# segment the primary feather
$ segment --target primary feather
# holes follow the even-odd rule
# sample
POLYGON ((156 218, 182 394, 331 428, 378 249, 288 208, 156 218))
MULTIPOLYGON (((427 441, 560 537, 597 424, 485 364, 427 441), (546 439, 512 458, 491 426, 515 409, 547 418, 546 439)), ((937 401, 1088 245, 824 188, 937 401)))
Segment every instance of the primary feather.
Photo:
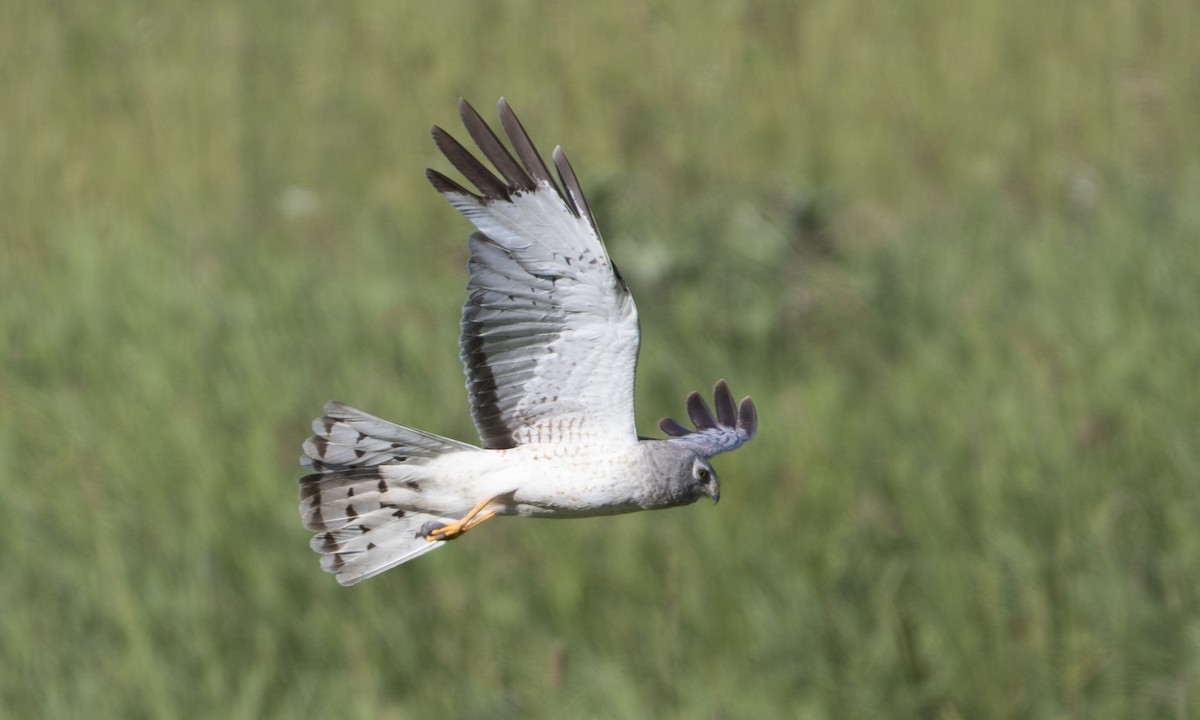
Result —
POLYGON ((434 128, 433 136, 450 161, 479 191, 471 192, 432 169, 426 172, 433 185, 480 230, 470 240, 468 300, 463 308, 461 354, 467 373, 472 415, 485 448, 508 448, 553 434, 555 424, 571 418, 592 434, 623 438, 634 435, 633 386, 639 343, 637 311, 631 294, 609 257, 579 184, 560 148, 555 150, 555 163, 567 190, 558 186, 508 104, 501 99, 498 109, 502 125, 524 167, 522 168, 468 102, 460 102, 460 114, 470 134, 503 177, 502 181, 441 128, 434 128))
POLYGON ((676 506, 719 495, 716 476, 707 458, 748 441, 756 431, 755 407, 748 397, 737 407, 723 380, 714 388, 715 417, 695 392, 686 404, 696 430, 664 419, 665 441, 639 438, 634 424, 633 387, 640 340, 637 311, 630 290, 610 258, 577 177, 560 147, 552 155, 557 181, 504 99, 497 110, 512 152, 468 103, 459 102, 463 125, 494 171, 441 128, 432 129, 436 144, 474 191, 431 169, 426 172, 431 184, 477 227, 470 239, 468 298, 463 309, 460 344, 472 414, 483 448, 386 421, 341 403, 329 403, 303 447, 302 465, 314 471, 300 480, 300 513, 324 568, 348 586, 441 546, 445 533, 430 533, 486 506, 487 514, 547 517, 579 517, 676 506))

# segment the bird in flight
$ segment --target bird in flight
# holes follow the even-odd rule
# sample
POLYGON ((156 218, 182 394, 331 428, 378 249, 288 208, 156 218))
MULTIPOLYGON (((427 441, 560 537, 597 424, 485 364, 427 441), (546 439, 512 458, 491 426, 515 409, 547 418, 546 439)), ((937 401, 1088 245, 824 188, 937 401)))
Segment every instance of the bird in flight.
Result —
POLYGON ((713 387, 715 415, 696 391, 685 403, 694 429, 667 418, 659 424, 667 439, 639 438, 634 421, 634 378, 640 339, 638 316, 630 290, 609 256, 574 171, 559 147, 552 153, 556 181, 505 99, 500 99, 497 112, 515 157, 470 104, 460 100, 459 113, 467 131, 495 173, 439 126, 431 130, 439 150, 476 190, 470 190, 434 169, 425 172, 433 187, 477 227, 470 239, 468 298, 463 309, 460 346, 472 416, 482 447, 396 424, 336 401, 328 403, 303 446, 302 465, 313 471, 300 481, 300 514, 324 569, 350 586, 437 548, 495 516, 566 518, 614 514, 687 505, 703 497, 719 500, 719 481, 709 459, 749 441, 756 434, 756 408, 748 396, 737 405, 724 379, 713 387))

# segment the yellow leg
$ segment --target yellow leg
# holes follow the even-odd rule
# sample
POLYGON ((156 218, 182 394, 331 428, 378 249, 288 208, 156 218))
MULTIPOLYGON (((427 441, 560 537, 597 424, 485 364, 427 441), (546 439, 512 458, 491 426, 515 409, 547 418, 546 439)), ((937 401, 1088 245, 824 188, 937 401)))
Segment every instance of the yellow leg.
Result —
POLYGON ((481 511, 496 498, 487 498, 476 505, 461 518, 455 522, 432 531, 425 538, 431 542, 442 540, 452 540, 497 514, 496 510, 490 510, 486 512, 481 511))

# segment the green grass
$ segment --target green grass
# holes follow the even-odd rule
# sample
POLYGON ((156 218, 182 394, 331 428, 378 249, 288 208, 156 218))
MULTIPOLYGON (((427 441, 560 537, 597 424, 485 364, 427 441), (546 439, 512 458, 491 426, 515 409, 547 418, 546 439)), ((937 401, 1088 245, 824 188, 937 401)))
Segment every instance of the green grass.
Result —
POLYGON ((1194 2, 952 2, 656 3, 590 7, 527 1, 503 3, 39 3, 16 1, 0 12, 0 661, 0 713, 17 718, 1180 718, 1200 716, 1200 73, 1195 51, 1200 9, 1194 2), (491 522, 453 546, 349 590, 319 570, 296 513, 299 444, 325 399, 339 398, 401 422, 473 440, 456 352, 468 227, 424 182, 422 168, 443 163, 426 133, 433 122, 457 131, 454 103, 463 94, 485 110, 505 94, 545 150, 564 143, 594 202, 610 247, 639 298, 645 337, 637 393, 642 431, 721 375, 759 402, 762 432, 751 446, 716 461, 724 481, 722 505, 575 522, 491 522))

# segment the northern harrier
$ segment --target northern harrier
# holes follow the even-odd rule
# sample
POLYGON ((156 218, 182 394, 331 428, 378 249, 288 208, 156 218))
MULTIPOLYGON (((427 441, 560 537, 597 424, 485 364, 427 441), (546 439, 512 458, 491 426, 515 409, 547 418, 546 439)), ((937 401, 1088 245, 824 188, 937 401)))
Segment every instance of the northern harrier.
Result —
POLYGON ((666 418, 659 423, 669 439, 640 438, 634 423, 634 379, 640 333, 635 303, 619 271, 610 259, 578 181, 560 147, 553 152, 556 182, 509 105, 502 98, 497 109, 503 129, 516 154, 515 158, 475 110, 464 100, 458 107, 467 132, 500 177, 438 126, 432 137, 449 162, 477 189, 473 192, 431 168, 426 174, 432 185, 478 228, 470 239, 468 299, 463 310, 460 346, 472 416, 483 448, 383 420, 342 403, 330 402, 303 446, 302 464, 315 472, 300 479, 300 513, 324 568, 348 586, 433 550, 495 515, 564 518, 623 513, 689 504, 702 497, 719 498, 718 478, 708 458, 738 447, 756 434, 756 409, 748 397, 737 406, 724 380, 714 386, 715 417, 697 392, 688 396, 687 409, 695 430, 666 418))

